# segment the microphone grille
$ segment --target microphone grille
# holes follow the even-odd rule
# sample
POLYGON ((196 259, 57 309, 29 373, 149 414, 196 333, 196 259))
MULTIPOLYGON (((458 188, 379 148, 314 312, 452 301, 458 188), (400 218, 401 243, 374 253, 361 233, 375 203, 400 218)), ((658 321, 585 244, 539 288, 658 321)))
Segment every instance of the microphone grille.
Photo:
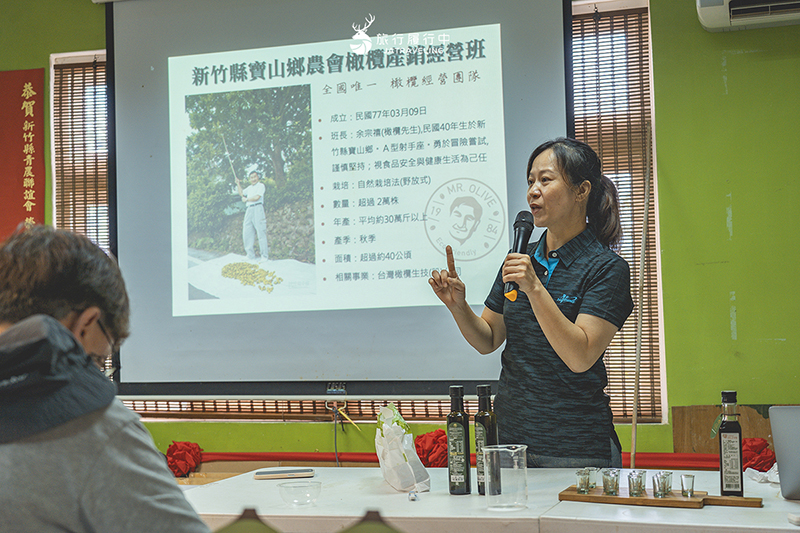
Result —
POLYGON ((523 225, 527 226, 528 225, 533 226, 533 216, 531 212, 526 210, 523 210, 518 213, 515 220, 514 226, 515 228, 519 225, 523 225))

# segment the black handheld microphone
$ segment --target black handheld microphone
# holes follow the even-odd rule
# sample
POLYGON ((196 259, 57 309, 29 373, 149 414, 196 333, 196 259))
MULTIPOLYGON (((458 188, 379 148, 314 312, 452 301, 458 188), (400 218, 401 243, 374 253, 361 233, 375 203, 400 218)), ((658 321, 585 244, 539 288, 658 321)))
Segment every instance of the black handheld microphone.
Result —
MULTIPOLYGON (((534 227, 533 221, 533 217, 530 211, 520 211, 517 216, 513 225, 514 231, 514 238, 511 253, 526 253, 528 244, 534 227)), ((518 286, 515 282, 506 282, 504 288, 505 297, 511 301, 516 301, 518 286)))

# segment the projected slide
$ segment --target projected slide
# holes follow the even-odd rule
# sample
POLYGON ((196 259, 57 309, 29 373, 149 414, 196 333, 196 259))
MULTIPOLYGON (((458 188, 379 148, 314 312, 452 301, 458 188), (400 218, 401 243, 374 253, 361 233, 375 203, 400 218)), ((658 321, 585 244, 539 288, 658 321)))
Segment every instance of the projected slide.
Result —
MULTIPOLYGON (((368 19, 351 39, 168 58, 170 138, 172 269, 173 316, 418 306, 434 304, 426 279, 432 269, 445 268, 444 247, 453 246, 457 266, 467 286, 482 286, 494 277, 508 248, 507 203, 500 26, 496 24, 413 33, 369 36, 368 19)), ((467 292, 471 304, 480 304, 486 294, 467 292)))

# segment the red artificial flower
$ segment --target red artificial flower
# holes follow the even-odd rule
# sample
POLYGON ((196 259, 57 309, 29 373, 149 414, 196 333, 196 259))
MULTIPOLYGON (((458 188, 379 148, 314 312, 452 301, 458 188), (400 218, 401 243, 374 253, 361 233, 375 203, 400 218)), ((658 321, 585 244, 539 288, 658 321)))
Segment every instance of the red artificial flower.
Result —
POLYGON ((743 453, 747 451, 751 451, 757 454, 761 453, 763 450, 769 446, 769 444, 767 440, 763 438, 744 438, 742 442, 743 453))
POLYGON ((166 454, 168 465, 170 469, 176 477, 183 477, 194 471, 199 466, 202 461, 202 450, 196 443, 186 442, 178 442, 174 441, 169 447, 166 454))
POLYGON ((767 440, 762 438, 745 438, 742 442, 742 450, 743 470, 750 468, 764 472, 768 471, 775 463, 775 452, 769 448, 769 444, 767 440))
POLYGON ((765 451, 748 461, 745 461, 744 468, 751 468, 763 472, 769 471, 775 463, 776 459, 775 454, 772 450, 767 448, 765 451))
POLYGON ((442 467, 447 466, 447 436, 445 431, 440 428, 435 431, 420 435, 415 438, 415 446, 418 456, 425 467, 442 467))

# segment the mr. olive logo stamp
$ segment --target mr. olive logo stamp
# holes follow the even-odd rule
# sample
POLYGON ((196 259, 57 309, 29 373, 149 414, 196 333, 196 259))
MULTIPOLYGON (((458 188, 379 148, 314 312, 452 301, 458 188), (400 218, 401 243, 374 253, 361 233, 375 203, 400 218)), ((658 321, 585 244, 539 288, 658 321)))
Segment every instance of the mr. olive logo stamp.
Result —
POLYGON ((451 245, 455 259, 463 261, 476 260, 490 253, 502 238, 505 226, 505 215, 502 201, 491 188, 479 181, 471 178, 458 178, 445 183, 436 190, 427 203, 425 227, 427 235, 431 243, 440 253, 445 254, 446 245, 451 245))

